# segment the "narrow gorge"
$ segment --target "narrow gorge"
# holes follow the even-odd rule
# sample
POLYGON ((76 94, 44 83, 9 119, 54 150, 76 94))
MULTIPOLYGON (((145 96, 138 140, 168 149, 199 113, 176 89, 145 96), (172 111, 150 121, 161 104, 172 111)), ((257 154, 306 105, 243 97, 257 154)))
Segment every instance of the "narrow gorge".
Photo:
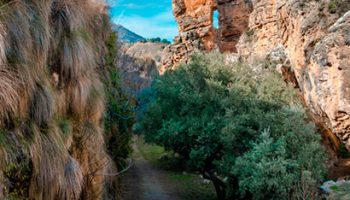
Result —
POLYGON ((329 200, 350 199, 350 73, 350 0, 174 0, 147 2, 129 0, 0 0, 0 200, 79 200, 116 199, 155 200, 178 199, 224 200, 325 199, 329 200), (169 35, 175 26, 177 35, 169 42, 169 35), (142 31, 145 37, 135 34, 136 30, 142 31), (137 29, 131 31, 126 26, 137 29), (126 13, 133 9, 133 14, 126 13))

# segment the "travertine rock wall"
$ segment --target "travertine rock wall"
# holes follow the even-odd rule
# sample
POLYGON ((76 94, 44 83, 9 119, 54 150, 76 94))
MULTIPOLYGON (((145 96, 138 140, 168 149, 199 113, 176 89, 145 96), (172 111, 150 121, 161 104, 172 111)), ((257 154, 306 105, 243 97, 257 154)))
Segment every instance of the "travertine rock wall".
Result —
POLYGON ((236 51, 236 46, 242 33, 246 30, 249 24, 249 15, 252 10, 253 6, 251 2, 246 0, 177 0, 173 0, 173 13, 178 23, 179 29, 179 36, 175 37, 174 43, 165 49, 161 67, 160 68, 160 73, 163 73, 167 69, 175 67, 179 62, 187 62, 191 53, 196 50, 207 51, 215 49, 219 49, 224 52, 229 52, 236 51), (219 25, 220 29, 215 29, 213 26, 213 14, 216 9, 220 14, 219 25))
POLYGON ((250 1, 244 0, 238 0, 234 1, 230 0, 217 0, 217 9, 220 14, 219 21, 219 27, 217 35, 217 40, 220 51, 225 52, 236 52, 237 50, 236 46, 242 34, 246 31, 249 24, 249 16, 253 9, 253 5, 250 1))
POLYGON ((174 39, 174 44, 167 47, 164 52, 165 52, 160 70, 160 73, 162 73, 167 69, 172 67, 180 62, 187 62, 189 57, 189 53, 193 52, 196 49, 207 51, 216 48, 216 31, 213 27, 212 23, 212 19, 213 11, 216 7, 215 0, 173 0, 173 13, 178 23, 179 32, 179 36, 174 39))
POLYGON ((331 0, 312 0, 308 1, 292 0, 217 0, 217 4, 211 0, 194 1, 173 0, 174 13, 179 24, 179 36, 174 44, 166 48, 163 60, 163 70, 176 66, 179 62, 188 60, 189 56, 197 46, 199 50, 207 50, 218 49, 223 52, 236 52, 240 57, 248 62, 254 62, 265 59, 274 52, 280 52, 276 54, 287 55, 282 60, 278 61, 282 67, 291 73, 296 81, 295 85, 299 87, 308 106, 315 115, 327 127, 350 149, 350 56, 350 12, 346 12, 350 6, 350 2, 346 0, 338 1, 337 7, 331 6, 331 0), (212 13, 216 8, 219 12, 219 29, 215 30, 212 25, 212 17, 207 14, 212 13), (191 37, 183 37, 191 32, 200 33, 191 37), (205 15, 199 15, 205 10, 205 15))
POLYGON ((269 1, 257 1, 253 1, 254 9, 249 18, 249 25, 248 34, 242 36, 237 47, 239 54, 249 60, 265 59, 267 53, 273 51, 276 47, 280 46, 284 47, 284 51, 287 56, 287 63, 294 73, 299 86, 307 105, 314 114, 343 142, 350 148, 350 122, 349 97, 347 93, 350 88, 348 77, 349 64, 350 58, 348 57, 350 49, 349 43, 346 42, 349 38, 350 22, 349 13, 331 13, 328 9, 329 1, 307 1, 307 2, 295 0, 269 1))

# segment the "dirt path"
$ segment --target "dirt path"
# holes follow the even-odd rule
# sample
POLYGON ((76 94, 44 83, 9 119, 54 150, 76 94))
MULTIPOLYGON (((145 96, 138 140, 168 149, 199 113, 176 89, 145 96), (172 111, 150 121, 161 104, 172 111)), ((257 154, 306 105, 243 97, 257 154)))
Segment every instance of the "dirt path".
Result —
POLYGON ((124 191, 123 200, 181 200, 177 196, 174 188, 172 188, 172 184, 168 181, 163 171, 154 167, 151 163, 143 158, 136 145, 133 146, 134 150, 134 164, 125 174, 122 179, 124 191))

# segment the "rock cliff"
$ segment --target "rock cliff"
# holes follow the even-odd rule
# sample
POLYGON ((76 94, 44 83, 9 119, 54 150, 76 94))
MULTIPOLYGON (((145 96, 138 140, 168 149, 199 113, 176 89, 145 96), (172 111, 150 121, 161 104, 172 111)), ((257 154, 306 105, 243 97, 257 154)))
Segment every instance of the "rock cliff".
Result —
POLYGON ((321 124, 333 134, 350 149, 350 69, 350 11, 350 2, 346 0, 312 0, 308 1, 292 0, 216 0, 173 0, 173 12, 179 25, 179 35, 175 39, 173 44, 166 48, 162 62, 162 70, 171 69, 181 62, 187 62, 191 53, 196 49, 207 51, 217 49, 221 51, 234 53, 242 60, 249 62, 269 61, 277 64, 285 76, 287 80, 294 81, 294 85, 299 88, 306 104, 321 124), (216 9, 219 13, 219 29, 214 29, 212 15, 216 9))
POLYGON ((130 94, 135 95, 139 93, 143 89, 150 85, 155 76, 159 75, 158 68, 163 50, 167 44, 161 43, 143 42, 139 42, 131 45, 127 43, 123 44, 119 51, 119 57, 118 55, 117 65, 120 72, 123 85, 123 89, 127 91, 130 94))

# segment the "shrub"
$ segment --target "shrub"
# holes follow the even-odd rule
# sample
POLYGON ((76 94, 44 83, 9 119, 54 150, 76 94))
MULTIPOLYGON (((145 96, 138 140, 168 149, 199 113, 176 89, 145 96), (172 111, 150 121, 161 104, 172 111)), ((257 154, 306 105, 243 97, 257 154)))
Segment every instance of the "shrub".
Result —
POLYGON ((330 0, 328 4, 328 11, 333 14, 335 13, 339 13, 341 15, 345 13, 350 10, 350 5, 348 0, 330 0))
POLYGON ((286 109, 281 112, 274 112, 276 118, 281 118, 282 122, 275 127, 281 128, 273 138, 273 129, 267 129, 261 133, 257 141, 253 143, 251 150, 236 159, 235 163, 231 168, 232 174, 237 176, 239 180, 239 188, 241 195, 247 192, 251 193, 254 199, 284 199, 290 196, 295 197, 292 199, 316 199, 317 191, 317 182, 323 178, 325 169, 324 162, 325 155, 323 149, 319 144, 320 136, 315 134, 313 125, 307 125, 304 121, 303 111, 286 109), (306 187, 308 191, 301 191, 306 187))
POLYGON ((330 200, 348 199, 350 198, 350 194, 349 193, 350 189, 350 185, 347 181, 347 183, 344 183, 338 186, 335 186, 331 187, 332 191, 332 192, 328 198, 330 200))
POLYGON ((341 143, 343 144, 340 144, 339 148, 338 152, 339 150, 339 155, 343 158, 349 158, 350 157, 350 153, 347 149, 345 145, 346 144, 341 143))
POLYGON ((117 162, 119 169, 125 168, 125 159, 129 156, 132 151, 131 146, 131 142, 132 132, 131 128, 134 122, 133 105, 131 97, 124 92, 121 87, 121 81, 118 69, 115 60, 117 52, 117 34, 112 32, 109 36, 106 45, 108 49, 108 53, 105 58, 106 62, 105 83, 105 91, 107 100, 107 104, 105 118, 105 131, 107 139, 107 147, 113 159, 117 162))
POLYGON ((162 39, 158 37, 154 38, 150 38, 146 40, 147 42, 158 43, 170 44, 171 42, 166 39, 162 39))
POLYGON ((156 143, 181 155, 186 163, 193 169, 201 172, 204 177, 210 179, 216 188, 218 199, 232 198, 274 199, 285 199, 292 196, 296 197, 305 194, 313 197, 316 184, 323 179, 324 168, 323 164, 325 160, 324 151, 320 144, 320 137, 315 132, 314 126, 308 123, 303 110, 299 105, 294 90, 285 84, 280 76, 275 73, 273 69, 257 68, 237 63, 232 65, 225 64, 224 56, 217 54, 198 54, 193 56, 192 60, 189 64, 180 66, 176 71, 169 71, 154 81, 147 97, 139 102, 146 102, 146 107, 137 126, 145 135, 146 141, 156 143), (310 190, 301 192, 301 188, 311 188, 310 190))
POLYGON ((328 9, 330 13, 336 13, 337 11, 337 2, 333 0, 329 2, 328 5, 328 9))

